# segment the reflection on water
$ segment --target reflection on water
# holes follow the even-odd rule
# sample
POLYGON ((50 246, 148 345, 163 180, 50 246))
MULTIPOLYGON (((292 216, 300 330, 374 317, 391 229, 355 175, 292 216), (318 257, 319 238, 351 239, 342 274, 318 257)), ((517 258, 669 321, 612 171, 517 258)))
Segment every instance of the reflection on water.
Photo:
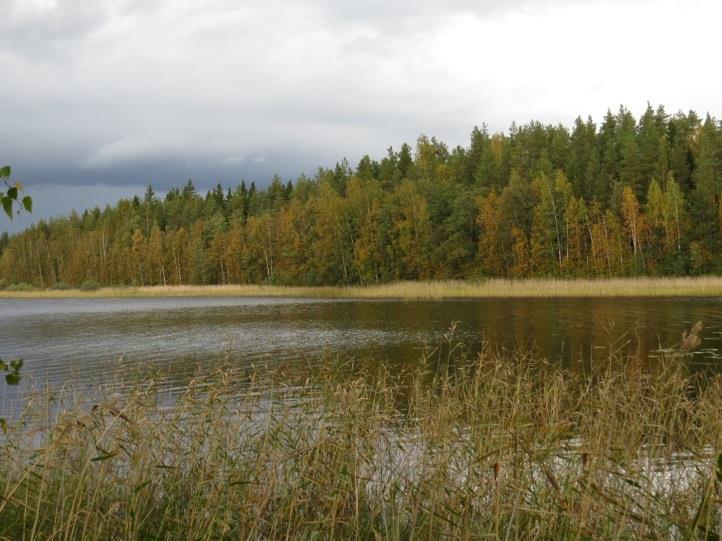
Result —
MULTIPOLYGON (((44 383, 58 384, 76 375, 90 383, 102 383, 120 368, 161 368, 171 374, 177 385, 197 369, 209 368, 221 360, 239 366, 317 363, 328 357, 356 358, 365 363, 381 358, 399 364, 416 362, 421 348, 438 344, 451 324, 458 321, 456 336, 473 351, 485 340, 492 349, 506 350, 530 346, 543 356, 565 363, 592 362, 614 351, 647 359, 656 351, 678 344, 683 330, 698 320, 704 321, 703 343, 696 362, 718 364, 722 323, 722 299, 497 299, 430 301, 396 301, 239 298, 168 298, 164 299, 64 299, 0 300, 0 350, 5 357, 16 356, 25 358, 24 385, 44 383)), ((0 385, 0 392, 9 398, 14 391, 0 385)))

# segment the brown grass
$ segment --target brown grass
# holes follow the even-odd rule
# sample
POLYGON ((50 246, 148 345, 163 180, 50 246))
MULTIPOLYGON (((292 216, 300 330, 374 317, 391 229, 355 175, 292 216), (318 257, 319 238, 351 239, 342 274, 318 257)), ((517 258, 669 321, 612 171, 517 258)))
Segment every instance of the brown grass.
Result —
POLYGON ((48 416, 49 403, 57 404, 63 394, 33 397, 0 448, 0 539, 681 539, 712 538, 718 529, 722 465, 715 464, 722 449, 722 378, 689 374, 678 357, 643 370, 630 360, 613 360, 589 374, 580 374, 525 355, 502 358, 484 353, 474 360, 454 352, 444 358, 427 354, 408 374, 376 362, 337 370, 319 369, 298 379, 287 374, 226 372, 188 384, 173 408, 159 408, 155 384, 147 381, 123 396, 110 394, 48 416))
POLYGON ((420 299, 468 298, 609 297, 667 297, 690 296, 722 296, 722 277, 684 277, 680 278, 639 278, 558 280, 552 279, 538 279, 516 280, 494 279, 482 281, 448 281, 400 282, 380 285, 339 287, 310 287, 246 285, 189 286, 150 286, 144 287, 102 288, 96 291, 58 290, 0 291, 0 298, 91 298, 114 297, 294 297, 321 298, 420 299))

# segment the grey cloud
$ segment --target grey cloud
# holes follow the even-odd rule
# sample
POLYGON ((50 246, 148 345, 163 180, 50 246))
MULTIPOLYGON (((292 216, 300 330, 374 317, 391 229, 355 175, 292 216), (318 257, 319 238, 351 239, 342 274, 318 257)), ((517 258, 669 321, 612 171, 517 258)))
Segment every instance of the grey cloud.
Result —
POLYGON ((74 52, 73 48, 77 46, 93 32, 99 29, 115 17, 136 13, 151 13, 160 7, 160 0, 49 0, 43 1, 21 0, 4 0, 0 5, 0 50, 10 54, 32 57, 37 60, 68 60, 74 52))
MULTIPOLYGON (((294 180, 301 174, 313 176, 320 166, 331 167, 346 156, 353 165, 359 160, 362 153, 368 152, 374 156, 381 156, 390 144, 398 149, 402 142, 413 142, 418 132, 409 137, 379 140, 373 145, 354 145, 360 150, 348 152, 337 152, 320 148, 319 141, 308 141, 307 145, 299 145, 289 150, 270 150, 262 153, 195 156, 191 157, 184 154, 168 156, 145 156, 118 161, 111 165, 91 167, 80 167, 58 161, 53 163, 46 160, 5 160, 13 165, 14 176, 27 186, 42 189, 54 186, 75 187, 84 190, 84 186, 102 184, 118 187, 150 184, 161 191, 182 184, 191 177, 200 189, 205 189, 219 182, 226 186, 235 186, 243 180, 265 186, 275 173, 287 180, 294 180)), ((72 200, 69 196, 66 205, 68 211, 72 200)), ((38 207, 37 212, 43 212, 42 207, 38 207)))
MULTIPOLYGON (((417 25, 437 22, 441 18, 460 13, 467 13, 479 16, 508 13, 520 9, 533 10, 553 6, 588 4, 590 0, 466 0, 402 0, 391 2, 384 0, 307 0, 299 3, 279 1, 251 0, 241 3, 230 0, 217 0, 212 2, 203 2, 188 8, 199 17, 192 23, 201 27, 203 16, 210 13, 222 16, 242 10, 259 12, 276 13, 301 8, 307 13, 320 15, 323 19, 317 22, 322 26, 367 24, 377 29, 402 33, 417 25)), ((0 46, 8 52, 16 54, 48 53, 81 41, 94 31, 100 29, 111 19, 135 14, 147 17, 162 14, 167 6, 162 0, 49 0, 45 1, 17 0, 5 0, 0 6, 0 46)), ((608 2, 629 4, 629 0, 607 0, 608 2)))
POLYGON ((55 2, 31 2, 20 0, 7 0, 0 7, 0 24, 6 43, 11 38, 18 38, 29 37, 40 40, 66 40, 81 36, 95 28, 99 23, 110 15, 110 11, 106 3, 90 0, 59 0, 55 2))
MULTIPOLYGON (((380 158, 388 146, 411 142, 421 133, 438 136, 451 144, 466 143, 471 126, 485 122, 493 129, 505 129, 512 120, 571 121, 576 114, 598 113, 621 102, 640 108, 649 100, 665 101, 671 109, 722 105, 713 93, 715 82, 690 90, 663 78, 665 62, 685 62, 691 72, 713 61, 699 52, 715 51, 714 34, 695 30, 695 54, 683 60, 674 56, 685 48, 656 38, 667 17, 683 18, 682 1, 668 0, 642 10, 645 1, 601 0, 480 1, 456 0, 343 1, 213 0, 193 3, 159 0, 0 0, 0 161, 9 163, 29 186, 85 186, 97 183, 131 188, 151 183, 160 190, 193 177, 201 188, 219 181, 231 185, 242 178, 263 182, 276 172, 288 178, 347 157, 353 164, 364 152, 380 158), (597 25, 612 21, 617 37, 602 50, 588 23, 591 16, 597 25), (648 29, 657 53, 651 58, 635 43, 648 29), (656 16, 654 24, 638 24, 656 16), (631 17, 618 17, 620 8, 631 17)), ((705 14, 693 20, 713 26, 718 9, 713 1, 689 0, 705 14)), ((679 28, 693 28, 692 19, 679 21, 679 28)))
MULTIPOLYGON (((410 27, 432 24, 443 18, 460 14, 468 14, 479 17, 502 16, 508 13, 522 10, 532 12, 544 9, 574 5, 579 6, 594 4, 596 0, 400 0, 392 2, 385 0, 368 0, 361 2, 354 0, 310 0, 311 4, 335 23, 358 24, 373 24, 378 30, 402 32, 410 27)), ((619 5, 648 2, 652 0, 605 0, 608 5, 619 5)))

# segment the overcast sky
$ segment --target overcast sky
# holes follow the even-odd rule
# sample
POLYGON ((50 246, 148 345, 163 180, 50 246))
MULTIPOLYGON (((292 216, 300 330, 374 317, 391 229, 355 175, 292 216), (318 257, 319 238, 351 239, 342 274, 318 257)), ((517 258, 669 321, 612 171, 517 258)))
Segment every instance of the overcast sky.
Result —
POLYGON ((472 126, 485 123, 495 132, 532 119, 569 125, 577 115, 599 117, 623 103, 638 115, 648 102, 665 105, 669 112, 692 109, 722 117, 722 71, 719 67, 719 28, 722 12, 719 1, 573 0, 500 1, 432 0, 290 0, 0 0, 0 165, 8 163, 36 200, 35 213, 10 225, 12 231, 38 218, 105 203, 140 192, 149 182, 160 192, 191 177, 201 189, 217 182, 235 185, 243 178, 264 184, 275 171, 287 179, 347 157, 353 165, 365 153, 381 158, 387 147, 415 141, 419 134, 434 135, 451 145, 467 143, 472 126))

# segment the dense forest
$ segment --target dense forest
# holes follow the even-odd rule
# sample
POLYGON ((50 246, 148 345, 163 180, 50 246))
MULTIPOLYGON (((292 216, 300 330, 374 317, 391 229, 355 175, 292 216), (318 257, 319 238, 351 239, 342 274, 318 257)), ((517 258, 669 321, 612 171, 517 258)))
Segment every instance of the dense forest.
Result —
POLYGON ((0 237, 0 277, 4 284, 30 283, 36 286, 77 285, 91 279, 105 285, 265 283, 306 285, 372 283, 402 280, 488 277, 672 275, 722 273, 722 125, 708 115, 704 120, 693 112, 668 115, 663 108, 648 108, 638 120, 625 107, 607 114, 600 125, 578 118, 572 128, 535 122, 522 126, 512 125, 508 132, 491 134, 483 127, 473 129, 469 146, 450 149, 437 139, 420 136, 414 149, 405 144, 377 162, 365 155, 354 169, 344 160, 331 169, 319 169, 315 176, 284 182, 276 176, 265 190, 242 182, 232 190, 219 186, 202 196, 190 181, 159 199, 150 186, 143 198, 123 199, 113 206, 42 222, 16 235, 0 237))

